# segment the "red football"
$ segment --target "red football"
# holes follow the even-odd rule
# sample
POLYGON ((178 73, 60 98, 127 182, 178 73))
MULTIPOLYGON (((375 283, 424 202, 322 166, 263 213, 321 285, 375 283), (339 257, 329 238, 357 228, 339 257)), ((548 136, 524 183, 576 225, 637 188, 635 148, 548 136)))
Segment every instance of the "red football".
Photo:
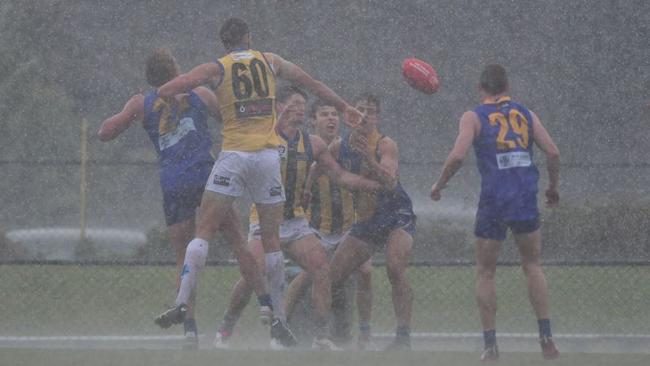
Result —
POLYGON ((440 83, 436 70, 429 64, 421 60, 414 58, 406 58, 402 64, 402 73, 405 79, 410 86, 426 94, 433 94, 439 89, 440 83))

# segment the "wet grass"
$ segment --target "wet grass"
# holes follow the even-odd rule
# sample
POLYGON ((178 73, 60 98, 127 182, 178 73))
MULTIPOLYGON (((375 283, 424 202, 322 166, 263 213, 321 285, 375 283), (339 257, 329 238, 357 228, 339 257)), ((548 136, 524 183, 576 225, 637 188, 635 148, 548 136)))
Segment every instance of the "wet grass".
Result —
MULTIPOLYGON (((86 335, 137 334, 154 335, 165 334, 152 323, 153 317, 173 302, 175 289, 174 268, 165 266, 121 266, 1 265, 0 270, 1 286, 0 313, 4 314, 0 327, 0 335, 86 335)), ((641 284, 650 283, 650 266, 579 267, 551 266, 546 269, 551 294, 552 314, 555 333, 650 333, 650 287, 641 284)), ((413 319, 413 332, 477 332, 480 328, 474 297, 473 269, 468 267, 415 267, 408 270, 415 296, 413 319)), ((528 302, 524 277, 518 267, 500 267, 497 272, 498 305, 498 328, 500 332, 536 332, 536 322, 528 302)), ((197 320, 202 333, 212 333, 226 306, 231 288, 239 275, 236 267, 207 267, 200 280, 197 320)), ((389 287, 383 267, 376 267, 373 279, 374 287, 373 326, 374 332, 393 332, 394 321, 389 287)), ((239 334, 257 334, 263 331, 256 318, 257 306, 249 306, 239 324, 239 334)))
MULTIPOLYGON (((22 349, 0 349, 0 360, 3 365, 94 366, 115 365, 162 366, 183 364, 196 366, 207 365, 233 366, 246 365, 261 365, 306 366, 311 365, 334 366, 345 365, 366 366, 425 365, 432 366, 481 365, 475 353, 434 352, 407 352, 390 353, 382 352, 367 353, 295 352, 248 351, 218 351, 214 350, 193 352, 186 351, 150 350, 44 350, 22 349)), ((544 361, 539 354, 515 353, 501 354, 499 366, 542 365, 600 366, 610 365, 625 366, 650 365, 650 355, 632 354, 567 354, 554 361, 544 361)))

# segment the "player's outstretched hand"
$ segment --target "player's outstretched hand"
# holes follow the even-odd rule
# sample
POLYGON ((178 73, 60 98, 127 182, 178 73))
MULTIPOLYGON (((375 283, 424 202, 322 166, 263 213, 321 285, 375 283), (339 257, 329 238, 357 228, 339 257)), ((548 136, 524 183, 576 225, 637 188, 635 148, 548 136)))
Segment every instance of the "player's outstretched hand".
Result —
POLYGON ((441 190, 445 187, 440 187, 438 184, 438 182, 435 182, 432 186, 430 196, 433 201, 439 201, 441 198, 441 190))
POLYGON ((363 121, 364 115, 359 111, 357 109, 350 105, 349 104, 346 108, 345 113, 345 121, 344 119, 345 124, 354 129, 358 127, 361 123, 363 121))
POLYGON ((547 207, 554 207, 558 206, 559 202, 559 192, 554 188, 549 188, 545 191, 546 199, 546 203, 547 207))

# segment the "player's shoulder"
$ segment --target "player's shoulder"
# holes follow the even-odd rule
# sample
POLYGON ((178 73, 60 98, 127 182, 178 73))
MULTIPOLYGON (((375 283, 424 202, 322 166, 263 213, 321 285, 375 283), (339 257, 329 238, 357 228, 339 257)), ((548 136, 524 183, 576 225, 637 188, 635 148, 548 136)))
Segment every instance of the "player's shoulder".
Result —
POLYGON ((478 121, 479 119, 479 115, 475 108, 474 110, 466 110, 461 117, 461 119, 474 120, 478 121))
POLYGON ((379 139, 378 144, 380 148, 397 148, 397 142, 389 136, 385 135, 384 135, 379 139))
POLYGON ((139 93, 134 95, 130 98, 129 102, 136 103, 141 103, 143 104, 145 100, 145 96, 143 93, 139 93))

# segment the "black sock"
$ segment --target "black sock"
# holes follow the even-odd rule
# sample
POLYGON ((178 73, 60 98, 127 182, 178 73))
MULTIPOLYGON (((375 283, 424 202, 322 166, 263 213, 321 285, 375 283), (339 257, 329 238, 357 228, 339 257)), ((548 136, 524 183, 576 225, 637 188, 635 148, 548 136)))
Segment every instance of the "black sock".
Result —
POLYGON ((540 319, 538 320, 539 334, 540 338, 550 338, 552 337, 550 320, 548 319, 540 319))
POLYGON ((483 331, 483 336, 484 340, 485 348, 490 348, 496 345, 496 332, 493 328, 492 330, 487 330, 483 331))
POLYGON ((410 342, 410 327, 408 326, 398 326, 396 330, 396 340, 399 341, 410 342))
POLYGON ((258 302, 260 306, 267 306, 271 308, 271 310, 273 310, 272 303, 271 299, 270 294, 267 293, 260 296, 258 296, 258 302))
POLYGON ((371 328, 370 324, 365 323, 363 324, 360 323, 359 325, 359 329, 360 333, 364 333, 369 334, 371 329, 371 328))
POLYGON ((187 332, 191 332, 198 333, 195 319, 191 318, 186 318, 184 321, 184 330, 187 334, 187 332))

